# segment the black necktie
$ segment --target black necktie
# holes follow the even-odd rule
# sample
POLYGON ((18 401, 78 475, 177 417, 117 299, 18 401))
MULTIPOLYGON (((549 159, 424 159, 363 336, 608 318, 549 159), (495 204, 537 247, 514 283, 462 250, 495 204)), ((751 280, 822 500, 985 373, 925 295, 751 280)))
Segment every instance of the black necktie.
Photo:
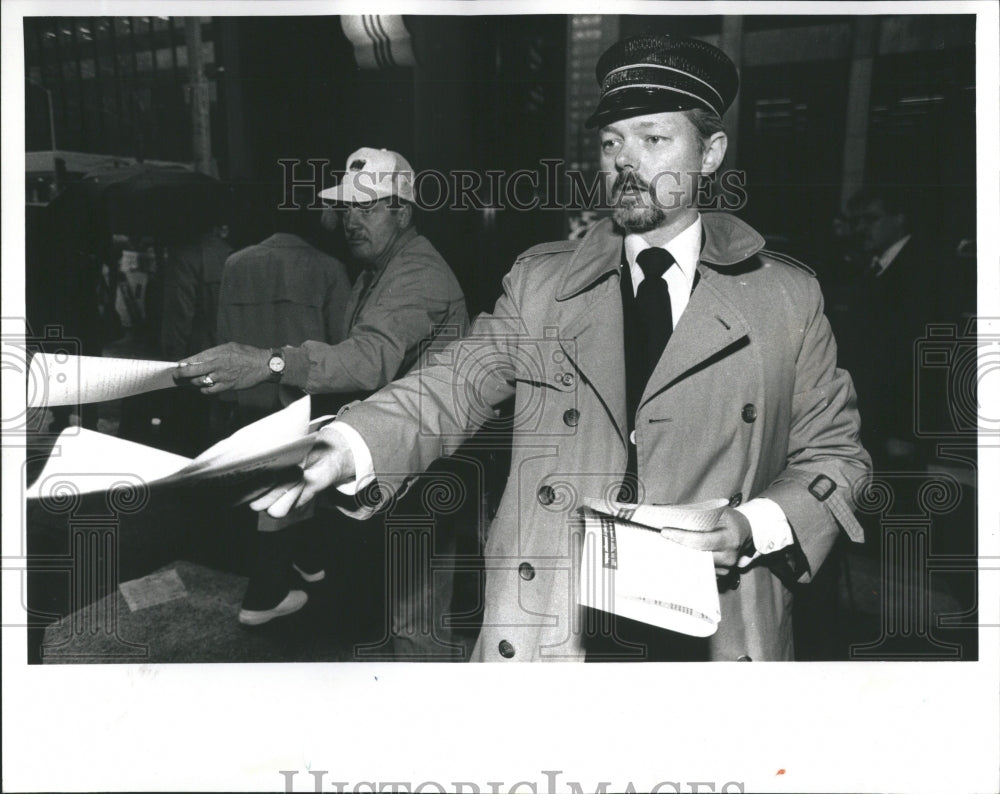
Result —
POLYGON ((636 261, 645 274, 632 300, 632 282, 628 275, 628 264, 623 267, 622 294, 625 322, 627 409, 629 438, 626 471, 617 499, 622 502, 635 503, 640 500, 637 473, 637 450, 634 442, 635 414, 643 391, 664 349, 673 329, 669 290, 662 276, 675 260, 665 249, 651 248, 638 253, 636 261))
POLYGON ((672 255, 664 249, 655 247, 643 250, 637 256, 636 261, 642 270, 644 277, 636 292, 635 308, 645 342, 646 362, 646 379, 652 374, 674 329, 669 291, 663 275, 675 261, 672 255))

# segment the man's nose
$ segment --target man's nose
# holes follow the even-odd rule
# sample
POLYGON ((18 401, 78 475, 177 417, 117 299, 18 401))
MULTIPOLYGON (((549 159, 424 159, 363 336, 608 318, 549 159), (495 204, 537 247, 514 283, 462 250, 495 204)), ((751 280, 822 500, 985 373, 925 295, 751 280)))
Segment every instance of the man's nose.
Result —
POLYGON ((615 157, 615 165, 618 170, 623 171, 627 169, 635 170, 637 164, 637 160, 634 148, 628 144, 624 143, 615 157))

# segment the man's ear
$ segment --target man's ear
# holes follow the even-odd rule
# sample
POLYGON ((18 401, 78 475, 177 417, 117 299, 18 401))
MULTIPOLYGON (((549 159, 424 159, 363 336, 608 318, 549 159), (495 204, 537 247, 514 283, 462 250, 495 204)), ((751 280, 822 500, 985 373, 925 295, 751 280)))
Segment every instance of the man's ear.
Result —
POLYGON ((413 208, 409 201, 400 201, 401 206, 397 215, 397 220, 398 226, 402 229, 408 228, 411 225, 413 216, 413 208))
POLYGON ((702 169, 703 174, 713 174, 721 165, 727 149, 728 141, 727 134, 721 130, 712 134, 704 146, 702 169))

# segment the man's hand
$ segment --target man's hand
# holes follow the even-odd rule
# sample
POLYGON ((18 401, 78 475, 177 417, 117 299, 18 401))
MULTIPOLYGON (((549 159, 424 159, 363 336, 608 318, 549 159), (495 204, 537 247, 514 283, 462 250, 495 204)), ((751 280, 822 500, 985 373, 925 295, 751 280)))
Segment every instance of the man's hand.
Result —
POLYGON ((181 361, 177 370, 174 374, 174 379, 197 388, 204 394, 214 394, 233 389, 246 389, 266 381, 270 374, 268 363, 270 356, 270 350, 230 342, 204 351, 181 361))
POLYGON ((302 478, 297 483, 278 485, 249 504, 252 509, 259 512, 265 510, 272 518, 282 518, 295 508, 306 504, 319 492, 331 486, 351 480, 355 475, 355 462, 349 446, 341 434, 334 429, 327 427, 319 431, 316 442, 306 457, 302 478))
POLYGON ((731 507, 725 507, 716 527, 709 531, 693 531, 673 528, 661 530, 661 536, 690 548, 713 552, 713 556, 717 575, 727 575, 734 569, 738 561, 752 546, 752 535, 750 523, 744 514, 731 507))

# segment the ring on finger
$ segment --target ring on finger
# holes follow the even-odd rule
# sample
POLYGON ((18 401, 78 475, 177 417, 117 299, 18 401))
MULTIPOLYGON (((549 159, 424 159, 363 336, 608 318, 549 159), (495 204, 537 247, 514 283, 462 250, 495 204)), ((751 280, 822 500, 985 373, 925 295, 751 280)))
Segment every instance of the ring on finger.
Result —
POLYGON ((209 374, 203 377, 202 384, 207 387, 214 385, 215 382, 209 374))

